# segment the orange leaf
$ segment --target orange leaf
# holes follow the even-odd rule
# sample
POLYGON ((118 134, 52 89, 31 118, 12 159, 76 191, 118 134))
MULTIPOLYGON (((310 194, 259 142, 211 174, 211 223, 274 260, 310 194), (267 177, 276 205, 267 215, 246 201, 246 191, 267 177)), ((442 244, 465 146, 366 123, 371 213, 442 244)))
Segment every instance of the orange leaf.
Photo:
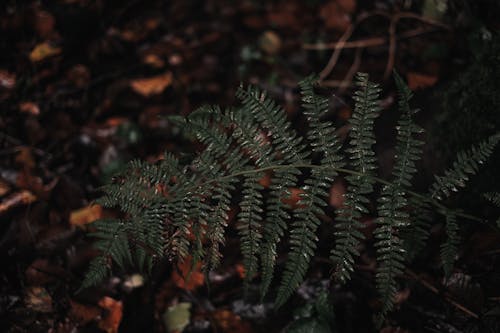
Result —
POLYGON ((281 199, 281 203, 282 202, 288 205, 293 209, 304 207, 304 205, 299 204, 300 200, 301 200, 300 195, 304 193, 305 192, 301 189, 297 188, 290 188, 289 190, 290 194, 289 196, 281 199))
POLYGON ((189 257, 182 262, 177 264, 177 270, 173 270, 172 279, 175 285, 180 288, 187 290, 193 290, 204 284, 204 276, 201 270, 201 264, 199 261, 192 269, 192 259, 189 257))
POLYGON ((137 93, 145 97, 149 97, 150 96, 159 94, 163 92, 167 87, 171 85, 173 77, 171 72, 166 72, 166 73, 156 76, 148 78, 142 78, 131 81, 130 84, 131 88, 137 93))
POLYGON ((98 324, 99 328, 109 333, 117 333, 122 317, 123 305, 121 301, 118 301, 110 297, 102 297, 98 304, 103 309, 107 310, 107 313, 102 320, 100 320, 98 324))
POLYGON ((84 325, 91 321, 98 319, 101 314, 101 310, 97 307, 78 303, 70 299, 70 304, 71 308, 69 313, 70 317, 74 319, 79 324, 84 325))
POLYGON ((241 279, 244 279, 245 275, 245 269, 243 265, 241 264, 237 264, 235 268, 236 271, 238 275, 241 279))
POLYGON ((33 115, 38 115, 40 114, 40 110, 37 104, 36 104, 32 102, 21 102, 19 105, 19 110, 23 113, 25 113, 33 115))
POLYGON ((37 62, 41 61, 46 58, 54 56, 60 54, 62 51, 62 49, 58 47, 52 45, 51 43, 47 42, 43 42, 43 43, 36 45, 34 49, 30 53, 29 57, 32 62, 37 62))
POLYGON ((33 195, 30 191, 24 190, 19 192, 18 192, 11 195, 4 199, 0 204, 0 214, 5 212, 14 207, 21 206, 19 205, 29 204, 33 202, 37 199, 35 195, 33 195))
POLYGON ((438 80, 438 76, 432 76, 424 74, 413 72, 408 72, 407 75, 408 87, 412 90, 420 89, 433 86, 438 80))
POLYGON ((89 205, 91 206, 84 207, 80 209, 72 211, 70 215, 69 221, 71 225, 75 225, 79 226, 91 223, 98 219, 102 217, 102 207, 99 205, 89 205))

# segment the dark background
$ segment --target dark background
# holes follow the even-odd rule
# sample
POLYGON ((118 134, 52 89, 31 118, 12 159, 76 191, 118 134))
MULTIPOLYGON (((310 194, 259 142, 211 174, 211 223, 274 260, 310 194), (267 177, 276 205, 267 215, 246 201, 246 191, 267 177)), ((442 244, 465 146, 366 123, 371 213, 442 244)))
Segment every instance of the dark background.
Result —
MULTIPOLYGON (((414 105, 422 109, 418 121, 426 130, 427 143, 416 188, 424 191, 435 173, 441 172, 456 152, 498 131, 500 103, 499 1, 433 0, 380 1, 344 0, 233 1, 85 0, 19 1, 5 0, 0 5, 0 250, 4 259, 0 275, 2 332, 116 332, 156 331, 167 332, 163 315, 167 308, 183 301, 192 304, 187 332, 244 332, 279 331, 293 326, 293 311, 303 314, 311 299, 328 289, 335 314, 330 329, 336 332, 373 332, 372 318, 378 307, 372 278, 375 261, 369 247, 361 258, 359 271, 347 286, 329 285, 327 258, 331 239, 325 236, 304 286, 287 308, 275 313, 267 302, 262 307, 242 298, 241 268, 237 240, 230 231, 223 266, 209 278, 210 291, 201 277, 187 285, 171 263, 162 263, 140 287, 127 287, 134 272, 118 272, 103 286, 75 294, 89 261, 95 254, 86 232, 93 219, 117 213, 96 209, 89 205, 99 194, 98 188, 134 157, 156 162, 166 149, 176 154, 192 152, 203 147, 183 137, 165 115, 186 115, 204 104, 236 105, 234 94, 240 82, 258 85, 283 105, 295 127, 302 128, 297 81, 313 72, 324 74, 321 91, 331 97, 331 117, 343 133, 352 110, 352 75, 357 71, 369 72, 372 81, 381 83, 384 110, 376 125, 381 176, 390 175, 396 120, 394 84, 390 74, 395 68, 415 92, 414 105), (356 45, 342 49, 333 69, 326 71, 333 50, 320 48, 323 44, 336 42, 343 36, 356 45)), ((412 275, 403 277, 397 309, 380 331, 387 332, 499 332, 499 236, 483 226, 464 224, 464 235, 455 273, 449 281, 444 281, 439 265, 439 241, 443 239, 442 221, 437 220, 431 234, 431 243, 411 267, 412 275), (455 302, 473 314, 458 309, 455 302)), ((499 159, 497 153, 478 177, 473 178, 466 195, 455 196, 450 203, 473 214, 493 218, 497 212, 482 199, 480 193, 497 190, 499 159)), ((341 181, 333 187, 331 200, 332 211, 345 189, 341 181)))

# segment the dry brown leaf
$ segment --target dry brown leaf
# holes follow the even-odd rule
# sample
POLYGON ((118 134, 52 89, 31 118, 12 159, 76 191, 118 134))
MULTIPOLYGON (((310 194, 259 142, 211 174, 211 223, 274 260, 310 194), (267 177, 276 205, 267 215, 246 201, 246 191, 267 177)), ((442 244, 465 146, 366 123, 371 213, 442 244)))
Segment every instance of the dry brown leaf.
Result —
POLYGON ((301 199, 301 195, 305 192, 301 189, 297 188, 291 188, 289 189, 290 195, 286 197, 281 199, 281 203, 282 202, 290 206, 293 209, 306 207, 303 205, 299 204, 299 203, 301 199))
POLYGON ((331 1, 320 7, 320 16, 326 24, 324 25, 328 28, 340 31, 345 31, 350 26, 351 22, 350 16, 346 11, 340 4, 335 1, 331 1))
POLYGON ((11 89, 15 87, 16 81, 16 74, 8 72, 7 70, 0 69, 0 88, 7 89, 11 89))
POLYGON ((420 73, 412 72, 408 72, 407 75, 408 86, 411 90, 415 90, 430 87, 434 85, 438 80, 437 76, 428 75, 420 73))
POLYGON ((259 39, 259 46, 261 50, 270 55, 274 55, 278 54, 281 48, 282 43, 281 39, 278 34, 273 31, 267 31, 263 33, 259 39))
POLYGON ((98 324, 99 328, 109 333, 117 333, 122 317, 123 305, 121 301, 118 301, 110 297, 102 297, 98 304, 99 306, 107 311, 107 314, 100 320, 98 324))
POLYGON ((55 26, 55 20, 52 14, 46 11, 41 10, 36 13, 35 20, 35 29, 38 35, 43 38, 47 38, 51 35, 54 30, 55 26))
POLYGON ((20 112, 25 113, 27 113, 33 115, 38 115, 40 114, 40 110, 37 104, 36 104, 32 102, 22 102, 19 104, 19 108, 20 112))
POLYGON ((330 198, 329 202, 331 206, 337 209, 341 208, 344 204, 345 200, 344 195, 346 191, 346 188, 342 181, 338 180, 336 180, 330 189, 330 198))
POLYGON ((131 81, 130 84, 131 88, 137 93, 145 97, 149 97, 150 96, 159 94, 163 92, 167 87, 171 85, 173 77, 171 72, 166 72, 166 73, 156 76, 148 78, 142 78, 131 81))
POLYGON ((29 204, 33 202, 37 199, 35 195, 33 195, 30 191, 24 190, 16 193, 14 193, 4 199, 0 204, 0 214, 4 213, 13 208, 18 206, 23 205, 29 204))
POLYGON ((161 68, 165 66, 165 61, 158 56, 159 55, 152 54, 148 54, 143 57, 143 61, 144 63, 149 65, 152 67, 157 68, 161 68))
POLYGON ((251 325, 247 322, 242 320, 241 317, 232 312, 228 310, 217 310, 212 313, 212 316, 217 326, 220 330, 220 332, 225 333, 231 333, 235 332, 244 333, 248 333, 252 332, 251 325))
POLYGON ((0 179, 0 197, 1 197, 8 193, 11 189, 8 183, 0 179))
POLYGON ((102 311, 101 309, 95 306, 87 305, 83 304, 70 300, 70 307, 69 316, 80 325, 84 325, 94 320, 99 319, 102 311))
POLYGON ((356 0, 337 0, 338 5, 346 12, 349 13, 354 13, 356 8, 356 0))
POLYGON ((34 311, 39 312, 48 313, 53 311, 52 303, 52 299, 46 289, 42 287, 27 287, 26 292, 24 299, 26 306, 34 311))
POLYGON ((203 285, 204 283, 204 276, 201 270, 201 264, 199 261, 192 269, 192 259, 189 257, 182 262, 177 265, 178 270, 173 270, 172 279, 175 285, 180 288, 187 290, 193 290, 203 285))
POLYGON ((62 49, 53 45, 49 42, 44 42, 35 46, 35 47, 31 52, 29 56, 30 60, 33 62, 39 62, 49 57, 51 57, 60 54, 62 51, 62 49))
POLYGON ((69 221, 71 225, 82 226, 93 222, 98 219, 102 217, 102 206, 95 204, 94 205, 90 205, 71 212, 70 216, 69 221))

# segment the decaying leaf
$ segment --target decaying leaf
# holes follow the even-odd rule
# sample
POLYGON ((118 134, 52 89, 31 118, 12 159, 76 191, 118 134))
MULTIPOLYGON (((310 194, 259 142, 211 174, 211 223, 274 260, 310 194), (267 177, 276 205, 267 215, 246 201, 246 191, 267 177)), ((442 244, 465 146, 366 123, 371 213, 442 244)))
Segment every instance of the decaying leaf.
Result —
POLYGON ((121 301, 118 301, 110 297, 102 297, 98 304, 99 306, 107 311, 107 314, 100 320, 98 324, 99 328, 109 333, 117 333, 122 317, 123 305, 121 301))
POLYGON ((172 333, 177 332, 182 332, 186 326, 190 323, 190 315, 191 303, 183 302, 172 306, 168 307, 163 315, 163 320, 166 328, 168 332, 172 333))
POLYGON ((102 206, 95 204, 94 205, 90 205, 77 210, 71 212, 69 220, 70 224, 73 225, 80 226, 91 223, 98 219, 102 217, 102 206))
POLYGON ((130 87, 137 93, 145 97, 148 97, 162 93, 167 87, 171 85, 173 77, 171 72, 166 72, 166 73, 159 75, 147 78, 136 79, 130 82, 130 87))
POLYGON ((52 299, 46 289, 42 287, 35 286, 33 287, 26 288, 26 292, 24 300, 26 306, 34 311, 39 312, 48 313, 53 311, 52 303, 52 299))
POLYGON ((172 279, 175 285, 180 288, 187 290, 193 290, 203 285, 204 283, 204 276, 201 270, 201 262, 197 263, 193 269, 192 264, 192 258, 186 258, 183 262, 178 264, 176 269, 172 274, 172 279))
POLYGON ((101 314, 102 310, 95 306, 87 305, 83 304, 70 300, 70 309, 69 316, 75 321, 81 325, 87 324, 89 322, 99 319, 101 314))
POLYGON ((216 324, 218 329, 223 333, 234 333, 232 332, 247 333, 252 332, 251 325, 247 322, 242 320, 241 317, 237 315, 231 311, 222 309, 223 310, 216 310, 212 315, 216 324))
POLYGON ((0 204, 0 214, 4 213, 13 208, 22 205, 29 204, 33 202, 37 199, 35 195, 33 195, 30 191, 24 190, 19 192, 15 193, 12 194, 3 200, 0 204))
POLYGON ((30 53, 29 57, 32 62, 39 62, 47 58, 60 54, 63 50, 59 47, 57 47, 48 42, 43 42, 43 43, 36 45, 34 49, 30 53))
POLYGON ((40 114, 40 110, 37 104, 32 102, 22 102, 19 104, 19 108, 20 112, 29 114, 34 115, 38 115, 40 114))
POLYGON ((15 87, 16 81, 16 74, 8 72, 7 70, 0 69, 0 88, 7 89, 11 89, 15 87))

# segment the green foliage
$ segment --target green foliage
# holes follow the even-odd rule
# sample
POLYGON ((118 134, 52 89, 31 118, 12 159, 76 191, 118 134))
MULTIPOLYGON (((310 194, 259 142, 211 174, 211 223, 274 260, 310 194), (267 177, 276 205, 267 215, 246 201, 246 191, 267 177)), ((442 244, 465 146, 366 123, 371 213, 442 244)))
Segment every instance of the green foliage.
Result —
POLYGON ((288 120, 285 112, 261 90, 255 87, 241 88, 236 92, 242 106, 225 110, 215 107, 203 107, 185 118, 173 118, 205 147, 188 164, 182 164, 170 153, 154 165, 135 160, 104 189, 104 195, 98 202, 107 207, 117 207, 124 213, 121 220, 105 220, 95 223, 96 248, 102 253, 91 264, 82 288, 97 284, 109 275, 112 260, 123 269, 130 265, 149 271, 157 258, 164 257, 180 262, 190 256, 194 263, 202 262, 206 270, 216 269, 221 259, 230 206, 238 205, 236 228, 239 236, 245 272, 245 288, 260 276, 262 298, 266 295, 273 281, 279 243, 286 238, 289 247, 275 301, 277 308, 284 304, 304 280, 318 241, 317 230, 327 212, 329 190, 335 178, 343 173, 349 185, 344 207, 338 210, 334 219, 335 239, 331 253, 338 282, 346 282, 354 270, 363 236, 361 219, 371 211, 377 183, 383 185, 378 200, 376 226, 374 233, 377 262, 376 284, 381 298, 381 321, 393 307, 394 297, 398 289, 397 277, 403 273, 405 266, 426 243, 433 211, 446 216, 447 239, 442 247, 443 264, 447 275, 452 269, 460 234, 458 221, 467 215, 446 208, 440 201, 465 184, 468 177, 477 172, 480 163, 486 160, 499 140, 498 135, 458 155, 453 167, 440 176, 427 194, 419 194, 412 191, 412 179, 416 171, 415 162, 420 158, 422 142, 418 138, 422 130, 414 121, 415 110, 410 107, 411 92, 396 74, 401 118, 398 123, 395 163, 391 177, 387 180, 378 178, 376 169, 374 122, 381 110, 379 101, 380 87, 370 82, 367 74, 357 74, 356 81, 359 88, 354 96, 355 109, 350 122, 351 132, 347 147, 343 147, 333 124, 325 119, 328 112, 328 99, 315 92, 316 77, 310 76, 300 82, 302 105, 308 126, 305 137, 299 136, 288 120), (292 188, 301 195, 296 205, 289 205, 292 188), (270 175, 270 186, 266 189, 260 181, 264 175, 270 175))

